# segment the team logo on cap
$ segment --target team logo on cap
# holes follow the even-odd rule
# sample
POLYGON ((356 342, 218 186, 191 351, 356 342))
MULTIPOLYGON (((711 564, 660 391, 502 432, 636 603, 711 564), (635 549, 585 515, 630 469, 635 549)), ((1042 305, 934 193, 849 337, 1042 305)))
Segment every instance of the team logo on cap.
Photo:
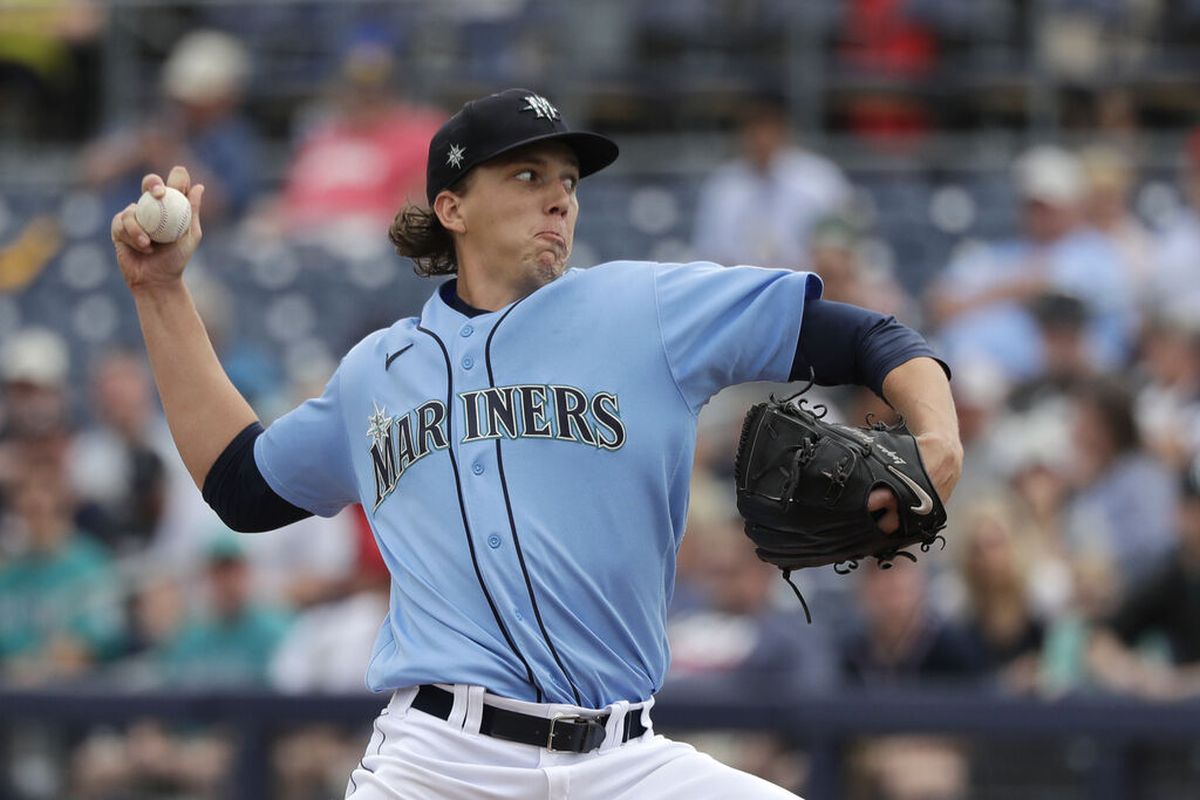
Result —
POLYGON ((545 98, 537 94, 525 96, 523 99, 529 104, 519 110, 522 111, 533 111, 537 118, 552 120, 557 120, 561 117, 558 109, 545 98))
POLYGON ((464 159, 465 149, 459 145, 455 144, 451 144, 447 156, 447 164, 455 168, 461 168, 464 159))

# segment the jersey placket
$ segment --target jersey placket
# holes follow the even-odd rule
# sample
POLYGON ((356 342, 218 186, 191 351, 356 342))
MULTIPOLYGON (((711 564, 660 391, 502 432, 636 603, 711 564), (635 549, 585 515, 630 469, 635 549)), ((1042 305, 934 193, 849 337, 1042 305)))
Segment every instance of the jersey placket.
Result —
POLYGON ((510 632, 528 661, 541 687, 560 686, 563 680, 545 655, 547 647, 540 633, 509 521, 495 438, 478 436, 468 441, 473 428, 477 433, 482 425, 479 405, 472 412, 467 404, 480 402, 478 393, 490 387, 486 347, 494 322, 487 324, 476 318, 461 324, 449 343, 455 396, 451 419, 454 434, 450 443, 460 467, 464 503, 481 571, 510 632), (475 414, 475 420, 468 424, 468 413, 475 414))

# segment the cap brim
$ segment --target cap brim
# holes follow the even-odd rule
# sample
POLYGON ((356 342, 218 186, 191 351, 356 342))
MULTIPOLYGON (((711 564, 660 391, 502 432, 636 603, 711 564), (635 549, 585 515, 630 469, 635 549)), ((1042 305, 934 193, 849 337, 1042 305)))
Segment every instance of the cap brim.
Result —
POLYGON ((586 177, 612 164, 619 156, 619 148, 615 142, 602 135, 584 131, 570 131, 549 134, 530 138, 513 144, 492 154, 481 163, 486 163, 502 155, 532 144, 553 141, 563 142, 574 151, 579 162, 580 177, 586 177))

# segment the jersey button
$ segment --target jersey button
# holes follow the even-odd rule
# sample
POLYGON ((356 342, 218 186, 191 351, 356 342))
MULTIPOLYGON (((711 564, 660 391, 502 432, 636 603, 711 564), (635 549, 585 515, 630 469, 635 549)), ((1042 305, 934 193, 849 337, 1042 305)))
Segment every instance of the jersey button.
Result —
POLYGON ((462 360, 461 364, 463 368, 468 370, 472 368, 474 364, 474 359, 470 356, 465 356, 462 360))
POLYGON ((460 335, 464 338, 471 336, 474 331, 474 329, 472 325, 469 324, 462 327, 460 331, 460 335))
POLYGON ((487 542, 491 548, 496 549, 500 547, 502 543, 501 537, 496 534, 492 534, 488 537, 487 542))
POLYGON ((476 475, 482 475, 485 470, 483 464, 477 462, 472 465, 472 472, 476 475))

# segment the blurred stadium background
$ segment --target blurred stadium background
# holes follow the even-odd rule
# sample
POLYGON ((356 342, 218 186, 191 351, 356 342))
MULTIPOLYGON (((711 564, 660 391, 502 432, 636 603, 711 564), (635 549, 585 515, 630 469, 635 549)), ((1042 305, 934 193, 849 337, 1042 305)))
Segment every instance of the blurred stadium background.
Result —
MULTIPOLYGON (((689 524, 669 626, 675 662, 656 715, 659 727, 810 797, 915 800, 966 798, 1194 798, 1200 785, 1200 141, 1200 2, 1192 0, 417 0, 126 1, 0 0, 0 798, 340 798, 383 699, 362 689, 362 670, 385 603, 386 577, 359 511, 254 538, 223 531, 183 472, 155 403, 132 307, 110 251, 108 219, 136 196, 140 175, 184 162, 206 185, 205 238, 189 278, 228 372, 267 421, 318 391, 342 353, 363 334, 418 310, 433 287, 390 250, 385 227, 405 195, 419 197, 427 137, 465 98, 514 85, 546 93, 575 125, 615 135, 624 151, 614 168, 584 182, 574 266, 627 257, 816 268, 831 297, 885 310, 928 333, 952 364, 967 458, 944 551, 892 570, 800 576, 817 621, 806 627, 789 591, 750 553, 732 509, 731 455, 743 409, 771 387, 726 391, 704 410, 689 524)), ((845 420, 887 410, 864 394, 838 390, 821 396, 845 420)))

